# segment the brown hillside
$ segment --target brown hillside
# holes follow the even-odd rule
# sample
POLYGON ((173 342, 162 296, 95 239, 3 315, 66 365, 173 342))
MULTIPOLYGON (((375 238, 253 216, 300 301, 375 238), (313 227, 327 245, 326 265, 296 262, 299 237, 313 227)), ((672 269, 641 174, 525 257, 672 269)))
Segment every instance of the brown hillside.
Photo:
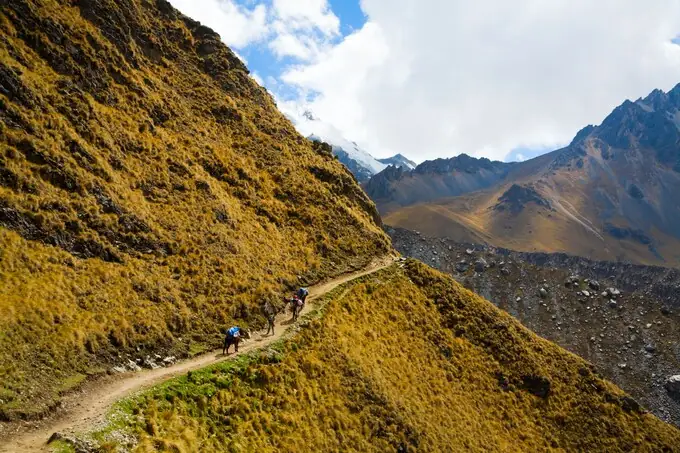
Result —
POLYGON ((159 353, 180 356, 198 352, 218 341, 219 329, 236 319, 245 326, 261 323, 256 305, 264 290, 282 290, 363 265, 389 249, 389 241, 379 228, 377 211, 353 179, 323 145, 310 145, 277 110, 271 97, 248 76, 248 70, 213 31, 178 13, 166 0, 11 0, 0 5, 0 324, 0 419, 36 416, 55 404, 59 394, 91 375, 159 353))
POLYGON ((136 451, 246 451, 341 451, 384 452, 497 451, 520 452, 549 451, 665 452, 678 451, 680 431, 643 411, 634 400, 597 375, 588 363, 528 331, 510 316, 438 272, 410 260, 328 294, 323 317, 311 320, 297 335, 274 347, 176 379, 121 405, 110 427, 93 437, 112 450, 122 442, 136 445, 136 451))

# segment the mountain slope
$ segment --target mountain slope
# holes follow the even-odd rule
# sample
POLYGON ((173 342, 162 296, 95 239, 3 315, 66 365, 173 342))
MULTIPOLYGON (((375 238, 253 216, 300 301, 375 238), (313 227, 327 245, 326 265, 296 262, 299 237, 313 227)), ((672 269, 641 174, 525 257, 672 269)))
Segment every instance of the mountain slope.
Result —
POLYGON ((213 31, 178 13, 166 0, 83 0, 76 2, 48 0, 15 0, 0 5, 0 377, 0 419, 39 416, 56 404, 60 393, 115 366, 153 362, 154 354, 186 356, 217 344, 221 327, 236 320, 246 326, 263 324, 258 306, 265 292, 286 290, 361 266, 390 248, 374 206, 326 147, 310 143, 278 112, 270 96, 249 77, 247 69, 213 31))
POLYGON ((389 228, 388 232, 396 249, 406 256, 421 260, 451 275, 465 287, 485 298, 512 315, 532 331, 593 363, 604 376, 622 388, 658 417, 680 428, 680 396, 665 390, 666 380, 680 371, 680 355, 676 353, 680 340, 680 300, 677 296, 680 286, 680 269, 597 261, 562 254, 522 253, 499 248, 459 243, 443 238, 431 238, 406 230, 389 228))
POLYGON ((173 380, 123 405, 117 417, 129 426, 120 430, 121 423, 99 436, 112 447, 126 439, 138 439, 140 450, 221 451, 674 451, 680 443, 680 431, 641 410, 635 401, 593 372, 590 364, 526 330, 516 320, 448 278, 415 261, 407 261, 328 295, 322 318, 312 318, 298 334, 268 350, 173 380))
MULTIPOLYGON (((680 84, 668 93, 657 90, 644 99, 633 102, 627 101, 617 108, 598 126, 585 127, 566 148, 516 166, 502 181, 482 191, 407 207, 386 217, 386 223, 465 241, 483 242, 518 250, 533 251, 564 252, 606 260, 627 260, 645 264, 680 265, 680 176, 680 84)), ((375 198, 379 205, 383 203, 379 198, 375 198)))
POLYGON ((297 129, 313 141, 327 143, 331 145, 333 155, 348 168, 360 183, 366 182, 374 175, 382 171, 389 165, 410 169, 415 168, 416 164, 400 154, 384 159, 377 159, 354 142, 346 139, 336 127, 318 118, 310 110, 305 110, 302 115, 294 119, 297 129))

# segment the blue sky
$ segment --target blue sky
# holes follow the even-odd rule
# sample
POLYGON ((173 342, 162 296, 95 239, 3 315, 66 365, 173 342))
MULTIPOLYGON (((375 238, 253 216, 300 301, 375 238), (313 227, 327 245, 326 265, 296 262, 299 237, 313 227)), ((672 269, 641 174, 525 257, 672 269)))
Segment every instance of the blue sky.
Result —
MULTIPOLYGON (((274 54, 265 42, 250 45, 240 50, 239 54, 246 59, 250 70, 260 77, 264 85, 273 90, 276 89, 277 95, 283 99, 294 97, 298 92, 279 83, 272 83, 278 80, 286 68, 299 62, 297 58, 286 56, 282 57, 274 54)), ((328 38, 328 42, 332 44, 338 44, 347 36, 363 27, 366 21, 366 17, 361 8, 358 0, 329 0, 328 5, 329 9, 340 20, 339 35, 328 38)), ((234 2, 245 7, 252 5, 252 1, 241 0, 234 2)), ((271 0, 264 2, 260 2, 271 6, 271 0)))
POLYGON ((522 160, 566 145, 585 124, 597 124, 624 100, 643 97, 656 88, 668 91, 680 81, 680 0, 626 0, 595 2, 591 0, 553 0, 549 2, 493 0, 474 2, 464 0, 239 0, 169 0, 176 8, 217 31, 225 42, 245 60, 254 78, 274 94, 280 109, 294 121, 301 133, 309 132, 302 113, 309 108, 329 132, 355 142, 377 158, 400 153, 418 162, 463 153, 498 160, 522 160))
POLYGON ((349 34, 354 31, 361 29, 365 22, 366 18, 362 10, 358 1, 354 0, 331 0, 329 2, 331 10, 337 15, 341 23, 341 32, 345 35, 349 34))

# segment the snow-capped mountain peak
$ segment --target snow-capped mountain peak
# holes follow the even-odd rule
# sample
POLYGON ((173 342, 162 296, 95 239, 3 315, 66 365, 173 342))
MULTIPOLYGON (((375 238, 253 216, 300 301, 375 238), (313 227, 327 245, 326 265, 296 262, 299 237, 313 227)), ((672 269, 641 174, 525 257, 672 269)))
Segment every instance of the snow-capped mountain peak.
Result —
POLYGON ((299 132, 311 140, 322 141, 331 145, 333 154, 351 171, 360 182, 364 182, 390 165, 411 169, 415 168, 416 164, 400 154, 386 159, 377 159, 355 142, 344 137, 343 133, 331 124, 319 119, 311 110, 307 109, 291 118, 299 132))

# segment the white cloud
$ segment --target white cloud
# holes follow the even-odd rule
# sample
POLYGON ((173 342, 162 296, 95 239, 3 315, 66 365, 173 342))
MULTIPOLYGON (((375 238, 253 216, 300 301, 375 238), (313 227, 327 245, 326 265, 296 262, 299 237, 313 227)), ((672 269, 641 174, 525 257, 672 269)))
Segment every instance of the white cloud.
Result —
MULTIPOLYGON (((368 23, 360 30, 346 37, 341 44, 326 50, 319 58, 317 63, 290 67, 280 78, 286 85, 299 87, 299 106, 293 108, 288 102, 288 112, 293 115, 297 112, 298 116, 306 109, 312 110, 314 114, 337 128, 349 139, 357 141, 363 146, 367 130, 362 123, 365 117, 362 113, 366 107, 360 93, 370 84, 371 72, 380 68, 385 62, 389 52, 380 29, 376 24, 368 23), (320 93, 308 106, 306 101, 310 93, 320 93)), ((390 77, 386 77, 382 83, 390 84, 390 77)), ((375 146, 365 148, 371 151, 381 148, 375 146)), ((377 137, 373 144, 381 142, 377 137)))
POLYGON ((290 57, 307 62, 315 60, 323 48, 331 44, 331 38, 339 36, 340 20, 331 10, 326 0, 273 0, 272 11, 273 20, 272 25, 275 35, 268 45, 277 58, 290 57))
POLYGON ((460 0, 362 0, 360 5, 369 18, 365 26, 332 48, 322 48, 311 63, 288 68, 281 80, 297 87, 305 100, 310 91, 319 94, 310 104, 314 113, 341 130, 344 135, 381 156, 399 152, 417 160, 466 152, 501 159, 513 148, 553 146, 569 142, 577 130, 589 123, 597 123, 626 98, 637 98, 656 88, 669 89, 680 81, 680 46, 670 44, 680 29, 680 0, 653 0, 645 3, 637 0, 555 0, 548 2, 536 0, 482 0, 475 2, 460 0))
POLYGON ((241 48, 265 38, 269 32, 267 20, 267 7, 261 4, 249 9, 230 0, 170 0, 172 5, 186 15, 211 28, 218 33, 226 44, 237 48, 241 48))
POLYGON ((306 61, 314 60, 319 55, 319 44, 317 40, 312 37, 301 35, 296 35, 285 31, 280 33, 269 43, 269 47, 276 56, 280 58, 287 56, 295 58, 299 60, 306 61))
POLYGON ((331 10, 326 0, 273 0, 272 6, 278 19, 287 30, 303 30, 308 31, 316 29, 324 35, 328 36, 333 35, 337 35, 339 31, 340 22, 337 16, 331 10))
POLYGON ((242 49, 249 45, 266 39, 273 54, 279 58, 290 57, 307 62, 315 60, 321 50, 331 44, 332 39, 339 36, 340 22, 337 16, 331 10, 327 0, 273 0, 269 6, 264 3, 255 4, 249 7, 235 0, 170 0, 174 7, 187 15, 218 32, 225 43, 233 48, 242 49))

